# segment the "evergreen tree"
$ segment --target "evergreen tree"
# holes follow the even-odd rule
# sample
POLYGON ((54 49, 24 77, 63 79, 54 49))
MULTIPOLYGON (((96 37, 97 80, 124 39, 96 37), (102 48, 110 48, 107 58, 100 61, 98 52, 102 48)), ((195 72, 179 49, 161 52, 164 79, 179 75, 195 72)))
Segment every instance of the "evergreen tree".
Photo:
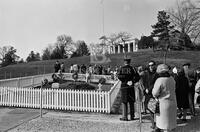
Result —
POLYGON ((152 34, 151 32, 152 37, 156 37, 158 38, 158 42, 159 43, 158 45, 160 49, 161 47, 164 52, 164 63, 166 63, 166 58, 168 50, 170 47, 170 32, 173 30, 174 26, 171 26, 170 23, 169 18, 171 17, 164 11, 159 11, 157 16, 158 22, 154 25, 152 25, 153 30, 152 34))
POLYGON ((170 23, 169 18, 171 17, 164 11, 159 11, 158 13, 157 20, 158 18, 158 22, 154 25, 152 25, 153 31, 151 34, 153 37, 157 37, 159 42, 160 42, 159 47, 160 47, 165 50, 169 50, 168 49, 170 45, 170 31, 172 31, 174 27, 175 26, 171 26, 170 23))
POLYGON ((34 53, 34 51, 31 51, 31 52, 27 58, 26 59, 27 62, 34 61, 39 61, 40 59, 40 54, 38 53, 34 53))
POLYGON ((77 55, 79 56, 88 55, 86 56, 90 55, 88 48, 85 42, 83 41, 77 41, 77 45, 78 45, 76 52, 77 55))
POLYGON ((151 36, 142 36, 138 43, 138 48, 140 49, 153 48, 154 42, 155 44, 153 37, 151 36))
POLYGON ((46 47, 44 51, 43 49, 42 60, 50 60, 51 58, 51 53, 49 49, 47 48, 46 47))

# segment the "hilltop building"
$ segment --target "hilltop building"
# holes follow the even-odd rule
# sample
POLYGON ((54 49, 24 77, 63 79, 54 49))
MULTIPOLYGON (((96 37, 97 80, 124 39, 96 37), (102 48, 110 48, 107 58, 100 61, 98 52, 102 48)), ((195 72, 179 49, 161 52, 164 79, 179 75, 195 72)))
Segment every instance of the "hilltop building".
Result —
POLYGON ((108 53, 111 54, 126 53, 133 52, 137 52, 138 50, 138 40, 137 39, 133 39, 135 40, 128 41, 124 44, 119 44, 108 46, 107 45, 108 53))

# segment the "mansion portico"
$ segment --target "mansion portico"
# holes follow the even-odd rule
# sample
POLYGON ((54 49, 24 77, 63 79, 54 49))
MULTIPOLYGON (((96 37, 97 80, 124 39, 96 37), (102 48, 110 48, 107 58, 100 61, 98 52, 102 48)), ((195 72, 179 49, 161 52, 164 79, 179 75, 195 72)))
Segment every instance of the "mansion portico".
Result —
POLYGON ((123 53, 134 52, 138 51, 138 41, 136 40, 132 40, 130 41, 129 41, 124 44, 120 44, 116 45, 108 46, 108 53, 111 54, 123 53))

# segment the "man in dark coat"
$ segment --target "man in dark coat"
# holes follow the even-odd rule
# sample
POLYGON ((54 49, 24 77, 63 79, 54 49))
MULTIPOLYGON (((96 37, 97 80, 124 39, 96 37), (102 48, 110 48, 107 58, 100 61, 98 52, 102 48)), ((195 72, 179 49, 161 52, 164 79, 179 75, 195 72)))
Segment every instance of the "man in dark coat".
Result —
POLYGON ((81 66, 81 73, 83 74, 87 73, 86 72, 87 67, 83 64, 81 66))
POLYGON ((148 104, 148 103, 150 99, 150 98, 154 97, 152 95, 152 90, 155 82, 158 76, 156 72, 156 65, 155 61, 150 61, 148 64, 148 68, 147 72, 148 76, 148 80, 147 78, 148 82, 147 87, 145 87, 145 92, 144 90, 145 95, 145 99, 144 104, 145 109, 149 109, 147 108, 148 104))
POLYGON ((55 61, 57 62, 54 64, 55 73, 57 73, 60 69, 60 65, 59 61, 55 61))
POLYGON ((155 120, 154 117, 154 113, 151 112, 148 107, 148 104, 151 98, 153 98, 152 94, 152 90, 154 86, 154 84, 157 78, 158 78, 158 74, 156 72, 156 67, 157 69, 155 61, 151 60, 148 64, 148 68, 147 72, 148 76, 148 87, 145 87, 145 91, 144 92, 145 98, 144 105, 145 109, 149 110, 150 112, 151 121, 152 125, 152 126, 150 127, 154 129, 156 126, 155 120))
POLYGON ((185 75, 187 78, 189 82, 189 100, 190 110, 192 115, 195 116, 195 111, 194 102, 195 88, 196 83, 194 71, 191 71, 190 69, 190 65, 192 64, 188 63, 184 63, 186 64, 183 64, 183 68, 185 75))
POLYGON ((118 75, 118 78, 121 82, 121 91, 122 109, 122 118, 119 119, 123 121, 128 121, 128 104, 129 102, 130 110, 131 120, 134 120, 135 115, 133 114, 135 113, 134 108, 135 96, 134 87, 134 83, 139 81, 140 78, 139 75, 135 69, 131 66, 130 65, 131 59, 127 57, 125 57, 124 60, 124 66, 120 68, 118 75))
POLYGON ((180 114, 177 116, 180 118, 183 116, 182 120, 185 121, 186 121, 187 108, 188 110, 189 108, 189 82, 187 78, 186 79, 185 74, 183 70, 180 70, 180 68, 177 68, 177 72, 178 73, 174 74, 174 78, 176 82, 176 92, 177 106, 180 111, 180 114))

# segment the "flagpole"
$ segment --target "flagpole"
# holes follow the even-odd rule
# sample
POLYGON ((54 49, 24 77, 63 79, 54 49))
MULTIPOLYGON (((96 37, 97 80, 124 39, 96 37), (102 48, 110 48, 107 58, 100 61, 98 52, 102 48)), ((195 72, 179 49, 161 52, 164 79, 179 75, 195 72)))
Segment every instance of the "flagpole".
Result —
MULTIPOLYGON (((104 31, 104 0, 101 0, 100 3, 102 6, 102 36, 105 36, 104 31)), ((104 47, 105 41, 103 39, 102 44, 102 49, 104 55, 104 50, 105 52, 104 47)))
POLYGON ((104 0, 101 1, 102 7, 102 26, 103 36, 104 34, 104 0))

